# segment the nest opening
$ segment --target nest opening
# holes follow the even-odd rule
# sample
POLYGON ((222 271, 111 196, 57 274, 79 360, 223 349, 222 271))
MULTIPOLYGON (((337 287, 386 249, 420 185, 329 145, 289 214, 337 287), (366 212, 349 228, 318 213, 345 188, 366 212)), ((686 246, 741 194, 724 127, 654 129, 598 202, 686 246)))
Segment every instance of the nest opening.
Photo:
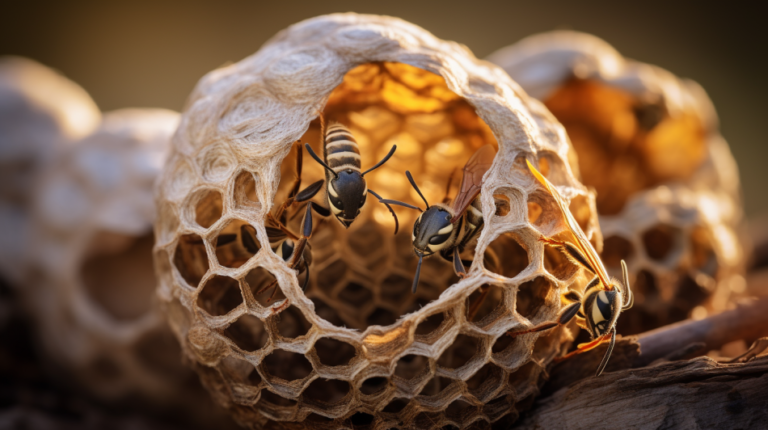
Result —
POLYGON ((312 373, 313 369, 311 364, 304 354, 292 352, 280 349, 274 349, 272 353, 265 357, 261 364, 263 371, 270 376, 289 382, 303 379, 307 377, 312 373))
POLYGON ((585 185, 594 187, 597 192, 596 201, 598 212, 604 215, 616 215, 623 209, 629 197, 642 190, 652 188, 665 182, 689 179, 706 158, 705 128, 697 116, 690 113, 670 115, 660 100, 648 101, 617 88, 595 81, 574 78, 560 87, 543 102, 564 126, 579 157, 579 168, 585 185))
POLYGON ((238 280, 225 276, 216 275, 206 281, 201 291, 198 296, 197 305, 211 316, 220 316, 228 313, 240 305, 243 301, 238 280))
POLYGON ((505 232, 500 235, 491 242, 484 252, 484 264, 487 269, 501 276, 508 278, 513 278, 520 274, 530 264, 528 252, 521 244, 517 236, 514 232, 505 232))
POLYGON ((154 236, 150 234, 138 237, 134 237, 105 232, 96 235, 93 242, 98 245, 100 249, 92 249, 91 254, 80 267, 80 276, 86 291, 91 300, 109 316, 118 321, 133 321, 145 315, 150 309, 156 283, 152 254, 154 243, 154 236))
POLYGON ((261 320, 251 315, 243 315, 232 324, 224 330, 224 335, 237 345, 237 347, 246 352, 254 352, 260 350, 266 345, 268 337, 264 325, 261 320))
POLYGON ((678 228, 663 224, 659 224, 654 226, 642 233, 642 240, 646 253, 650 259, 658 262, 662 262, 668 259, 672 252, 676 244, 680 242, 683 232, 678 228))

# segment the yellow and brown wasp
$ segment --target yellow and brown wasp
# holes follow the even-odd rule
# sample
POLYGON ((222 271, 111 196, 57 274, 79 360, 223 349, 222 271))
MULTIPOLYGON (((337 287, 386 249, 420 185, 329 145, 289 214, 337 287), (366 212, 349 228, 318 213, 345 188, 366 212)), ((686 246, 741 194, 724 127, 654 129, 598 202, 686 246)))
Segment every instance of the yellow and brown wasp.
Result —
POLYGON ((630 286, 626 263, 622 260, 622 280, 610 278, 597 253, 555 188, 530 162, 526 160, 529 169, 535 178, 554 198, 576 242, 563 241, 541 236, 539 240, 561 251, 570 261, 586 269, 595 276, 586 287, 584 294, 572 290, 563 295, 563 299, 570 304, 561 311, 555 321, 544 322, 527 330, 507 333, 512 336, 548 330, 567 323, 575 317, 578 325, 589 332, 592 341, 579 345, 576 350, 559 359, 561 360, 594 348, 605 341, 609 341, 609 346, 596 372, 596 377, 602 373, 609 360, 615 341, 617 320, 621 312, 631 308, 634 300, 630 286))

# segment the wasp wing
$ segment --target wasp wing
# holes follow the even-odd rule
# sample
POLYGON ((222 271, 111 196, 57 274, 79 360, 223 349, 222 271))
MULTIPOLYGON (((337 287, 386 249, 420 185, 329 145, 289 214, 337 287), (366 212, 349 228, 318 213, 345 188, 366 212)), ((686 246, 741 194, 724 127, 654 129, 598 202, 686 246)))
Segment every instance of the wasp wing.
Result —
POLYGON ((606 289, 610 288, 609 276, 602 262, 594 248, 562 199, 559 193, 551 183, 527 160, 526 161, 529 169, 535 177, 553 197, 567 222, 569 228, 576 239, 576 244, 587 260, 594 269, 601 282, 606 289))
POLYGON ((464 167, 462 180, 459 192, 454 199, 452 205, 455 215, 451 222, 454 223, 463 215, 467 208, 479 194, 481 190, 483 175, 490 169, 497 151, 490 144, 486 144, 476 151, 468 161, 464 167))

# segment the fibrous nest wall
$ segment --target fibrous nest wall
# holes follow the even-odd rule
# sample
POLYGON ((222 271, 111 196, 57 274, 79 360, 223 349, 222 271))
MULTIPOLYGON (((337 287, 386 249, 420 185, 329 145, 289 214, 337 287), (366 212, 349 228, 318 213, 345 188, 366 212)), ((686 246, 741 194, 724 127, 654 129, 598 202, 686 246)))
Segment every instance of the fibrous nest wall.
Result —
POLYGON ((43 351, 60 378, 79 387, 103 401, 113 401, 142 398, 163 406, 175 401, 189 377, 180 367, 180 355, 176 344, 154 303, 155 276, 152 258, 154 206, 152 187, 167 154, 170 138, 179 121, 179 113, 158 109, 125 109, 107 113, 94 132, 54 155, 45 172, 41 174, 34 190, 33 215, 31 222, 30 253, 24 257, 32 268, 24 281, 21 296, 34 322, 43 351))
POLYGON ((4 238, 0 242, 0 274, 14 286, 20 283, 26 269, 24 254, 29 241, 29 225, 31 198, 34 179, 55 153, 90 133, 97 127, 100 119, 100 112, 90 96, 79 86, 65 77, 47 67, 28 59, 17 57, 0 57, 0 235, 4 238))
MULTIPOLYGON (((204 76, 191 96, 158 187, 155 259, 159 278, 158 290, 177 338, 213 396, 243 424, 257 429, 275 422, 310 428, 426 428, 507 425, 532 401, 546 365, 567 347, 572 338, 568 329, 511 338, 504 333, 554 318, 561 307, 559 293, 584 287, 584 275, 557 252, 546 251, 537 238, 566 233, 553 199, 540 189, 525 168, 524 158, 534 161, 559 188, 589 235, 600 244, 593 199, 571 173, 565 132, 540 103, 527 97, 503 71, 476 60, 463 46, 438 40, 418 27, 393 18, 344 14, 311 19, 281 32, 252 57, 204 76), (336 220, 315 218, 309 288, 300 290, 305 274, 298 276, 267 245, 268 214, 283 202, 295 174, 296 141, 307 142, 320 154, 318 114, 348 126, 360 144, 364 169, 377 161, 396 143, 398 153, 383 167, 367 176, 369 188, 387 197, 421 205, 402 174, 409 169, 432 203, 445 196, 449 175, 485 143, 499 148, 493 165, 484 178, 481 201, 486 226, 465 256, 475 257, 468 277, 458 282, 449 264, 434 257, 426 262, 417 294, 409 290, 416 262, 409 239, 415 214, 398 209, 402 233, 393 237, 393 222, 385 208, 370 198, 359 217, 347 231, 336 220), (242 244, 241 225, 253 226, 260 249, 254 254, 242 244), (277 280, 276 296, 259 290, 277 280), (236 241, 219 241, 222 234, 238 236, 236 241), (488 298, 480 305, 477 298, 488 288, 488 298), (476 304, 479 310, 471 319, 467 311, 476 304)), ((302 185, 323 177, 317 164, 305 155, 302 185)), ((298 233, 303 206, 290 209, 288 228, 298 233)), ((459 186, 457 177, 447 193, 453 196, 459 186)), ((325 189, 315 200, 326 206, 325 189)))
POLYGON ((604 41, 586 34, 564 31, 532 36, 493 54, 489 59, 504 68, 528 93, 542 101, 565 127, 578 157, 579 168, 584 184, 595 189, 597 205, 605 246, 602 256, 610 271, 618 276, 621 258, 628 262, 636 304, 619 322, 620 333, 632 334, 690 317, 699 318, 727 307, 729 295, 744 290, 743 252, 736 233, 741 217, 738 171, 727 145, 719 132, 716 113, 704 91, 696 83, 678 78, 659 68, 625 59, 604 41))

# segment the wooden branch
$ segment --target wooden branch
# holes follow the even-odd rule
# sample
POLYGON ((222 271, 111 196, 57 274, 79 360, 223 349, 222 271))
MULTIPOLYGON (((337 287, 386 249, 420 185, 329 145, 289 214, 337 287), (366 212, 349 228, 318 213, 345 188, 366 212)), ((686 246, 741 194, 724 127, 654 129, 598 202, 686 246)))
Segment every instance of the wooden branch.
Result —
POLYGON ((762 428, 768 420, 766 397, 768 390, 768 357, 763 356, 745 364, 722 364, 704 356, 693 360, 666 363, 650 367, 607 373, 598 378, 587 378, 540 401, 515 427, 526 429, 585 429, 622 428, 648 429, 669 428, 710 428, 715 429, 762 428))

